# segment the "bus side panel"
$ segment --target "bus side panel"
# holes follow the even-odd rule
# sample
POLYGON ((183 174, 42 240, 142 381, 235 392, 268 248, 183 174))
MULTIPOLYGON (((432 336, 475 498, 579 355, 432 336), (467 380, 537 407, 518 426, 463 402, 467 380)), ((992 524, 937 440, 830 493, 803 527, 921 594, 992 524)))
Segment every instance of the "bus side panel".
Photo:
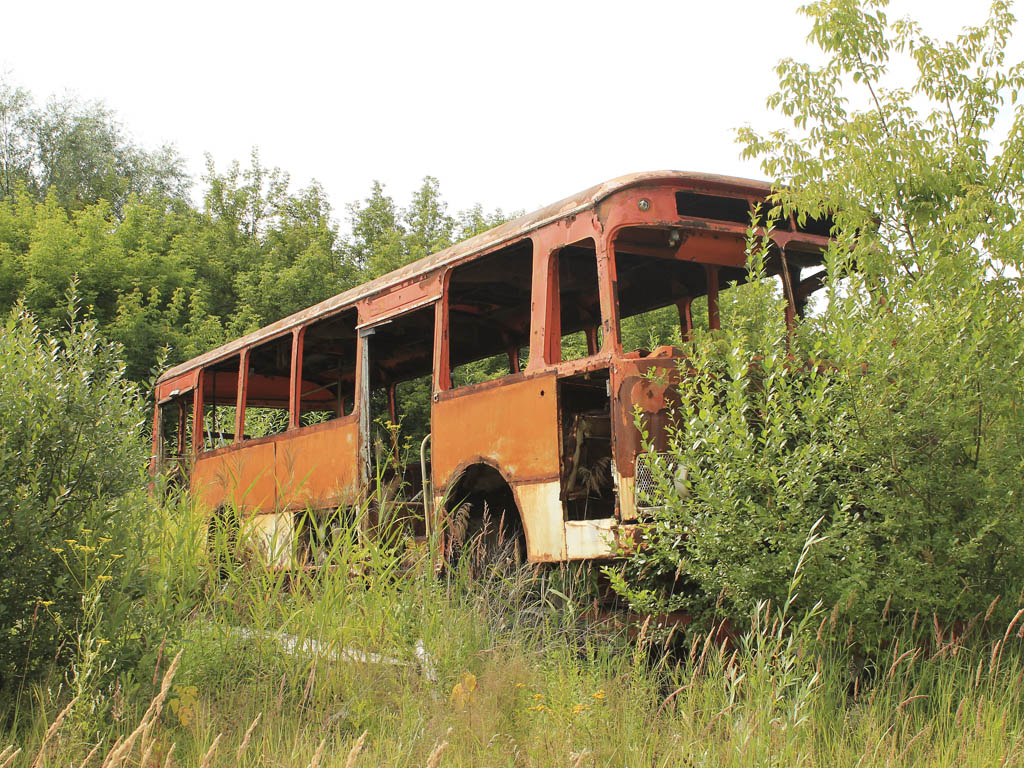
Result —
POLYGON ((215 455, 198 457, 193 468, 191 485, 193 494, 203 505, 212 510, 226 504, 251 512, 274 512, 276 504, 276 481, 274 469, 275 445, 271 442, 261 444, 247 445, 215 455))
POLYGON ((439 496, 456 478, 459 470, 477 463, 487 463, 497 468, 511 484, 516 496, 527 538, 530 561, 563 559, 565 550, 563 514, 559 497, 559 457, 556 377, 553 372, 509 383, 493 383, 442 394, 432 409, 432 470, 435 492, 439 496))
POLYGON ((347 417, 296 434, 283 436, 277 444, 276 471, 280 507, 285 508, 301 508, 307 506, 318 509, 325 509, 354 504, 358 493, 359 472, 358 467, 358 421, 353 417, 347 417))

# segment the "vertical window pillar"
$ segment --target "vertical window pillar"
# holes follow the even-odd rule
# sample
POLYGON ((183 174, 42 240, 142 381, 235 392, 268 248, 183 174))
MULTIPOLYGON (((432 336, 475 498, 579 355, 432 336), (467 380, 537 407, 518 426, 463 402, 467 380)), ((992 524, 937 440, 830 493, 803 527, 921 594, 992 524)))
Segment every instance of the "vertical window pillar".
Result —
POLYGON ((200 369, 197 379, 197 383, 193 396, 193 419, 192 452, 194 456, 198 455, 203 444, 203 434, 204 426, 203 422, 204 400, 204 391, 207 374, 206 369, 200 369))
POLYGON ((234 427, 235 438, 234 442, 239 443, 244 439, 246 392, 248 381, 249 357, 249 349, 243 349, 240 356, 236 402, 235 424, 234 427))
POLYGON ((680 327, 683 341, 688 341, 692 340, 693 325, 692 320, 692 298, 688 296, 677 302, 677 307, 679 315, 680 327))
POLYGON ((450 390, 451 386, 451 369, 449 353, 449 290, 451 273, 449 272, 444 277, 443 287, 441 295, 435 306, 434 341, 434 379, 433 388, 434 392, 450 390))
POLYGON ((546 350, 546 324, 548 309, 548 267, 550 251, 534 241, 532 256, 530 331, 530 348, 526 370, 530 371, 545 367, 546 350))
POLYGON ((619 316, 617 300, 615 291, 616 279, 616 272, 614 254, 614 247, 607 236, 598 237, 597 248, 597 267, 599 286, 599 297, 602 317, 603 339, 603 347, 602 352, 621 354, 621 344, 619 332, 619 316))
POLYGON ((562 361, 561 344, 561 319, 559 265, 558 250, 547 250, 544 268, 542 273, 546 275, 544 317, 544 363, 551 365, 562 361))
POLYGON ((289 430, 299 427, 299 413, 301 405, 301 394, 302 350, 305 327, 293 331, 292 337, 289 396, 289 430))
POLYGON ((719 295, 719 267, 716 265, 705 265, 707 284, 708 319, 709 329, 714 330, 720 329, 720 318, 718 301, 719 295))
POLYGON ((781 273, 786 301, 785 319, 788 331, 792 332, 795 328, 797 314, 803 315, 803 305, 798 307, 798 303, 793 284, 799 284, 800 276, 800 266, 792 267, 788 264, 784 250, 781 250, 782 269, 781 273))

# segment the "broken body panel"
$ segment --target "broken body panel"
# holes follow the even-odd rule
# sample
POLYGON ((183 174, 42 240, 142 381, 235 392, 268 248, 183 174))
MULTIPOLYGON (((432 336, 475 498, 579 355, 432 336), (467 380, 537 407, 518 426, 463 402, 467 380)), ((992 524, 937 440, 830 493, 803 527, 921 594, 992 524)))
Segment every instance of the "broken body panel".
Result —
MULTIPOLYGON (((195 497, 212 511, 229 505, 258 520, 257 529, 289 532, 299 509, 329 510, 359 505, 382 466, 374 423, 394 422, 417 409, 430 436, 431 457, 421 505, 424 527, 437 530, 451 511, 453 488, 472 471, 508 487, 524 532, 528 560, 552 562, 612 557, 617 543, 628 544, 639 513, 635 493, 637 458, 644 450, 633 420, 635 408, 645 414, 656 447, 680 389, 681 349, 622 350, 622 318, 664 307, 676 308, 683 340, 693 329, 692 300, 706 296, 708 328, 718 328, 718 292, 745 279, 746 241, 751 209, 770 193, 769 185, 740 179, 675 172, 634 174, 598 186, 378 278, 171 369, 157 380, 152 469, 186 477, 195 497), (430 381, 412 393, 424 402, 402 402, 403 382, 430 381)), ((801 280, 801 269, 821 264, 830 222, 814 220, 799 228, 791 217, 775 227, 770 270, 781 276, 789 321, 799 313, 821 274, 801 280)))

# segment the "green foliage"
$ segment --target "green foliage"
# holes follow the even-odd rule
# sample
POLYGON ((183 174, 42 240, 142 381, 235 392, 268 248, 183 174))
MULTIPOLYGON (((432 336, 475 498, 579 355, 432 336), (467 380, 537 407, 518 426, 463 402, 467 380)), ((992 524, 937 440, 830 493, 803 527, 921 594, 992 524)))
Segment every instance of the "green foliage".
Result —
POLYGON ((105 199, 119 213, 131 195, 154 196, 183 202, 190 186, 183 160, 171 146, 163 146, 154 151, 145 150, 135 145, 126 134, 112 111, 100 102, 83 102, 74 97, 52 98, 42 107, 36 107, 31 93, 0 78, 0 200, 25 188, 40 200, 52 195, 65 208, 76 210, 105 199))
POLYGON ((116 347, 102 339, 94 320, 78 321, 72 308, 69 329, 58 334, 42 334, 31 315, 18 306, 6 318, 0 330, 0 627, 0 689, 39 674, 57 658, 66 659, 85 641, 94 649, 105 645, 104 659, 121 652, 129 597, 138 587, 137 533, 147 510, 138 497, 146 459, 144 436, 148 413, 140 389, 128 381, 116 347), (107 624, 99 631, 92 622, 99 602, 105 605, 107 624))
POLYGON ((377 182, 364 203, 350 206, 351 236, 341 236, 323 188, 317 182, 293 192, 287 172, 264 166, 254 149, 246 166, 235 162, 220 171, 208 156, 201 208, 194 208, 186 197, 187 184, 172 150, 143 151, 130 143, 107 107, 65 99, 37 110, 29 92, 0 81, 0 309, 22 300, 45 330, 57 329, 63 320, 62 296, 71 278, 77 279, 79 294, 104 336, 124 345, 129 379, 144 381, 164 348, 172 365, 505 221, 502 211, 486 214, 479 205, 455 216, 448 214, 436 179, 427 176, 407 207, 401 209, 377 182))
POLYGON ((354 263, 361 268, 364 279, 375 277, 448 247, 501 224, 521 214, 516 212, 506 215, 499 209, 487 215, 479 204, 454 216, 447 213, 447 204, 442 200, 438 179, 427 175, 406 208, 401 209, 385 191, 383 184, 376 180, 366 200, 348 206, 352 236, 347 248, 354 263))
MULTIPOLYGON (((1016 109, 1000 144, 993 146, 1000 106, 1024 84, 1020 66, 1004 67, 1004 48, 1012 19, 1004 3, 995 3, 987 23, 946 44, 932 41, 911 21, 888 22, 881 2, 834 1, 811 4, 805 11, 814 21, 811 37, 827 56, 820 68, 785 60, 779 65, 780 91, 768 102, 793 120, 795 133, 740 131, 748 155, 762 157, 764 170, 779 181, 776 203, 803 216, 836 213, 837 241, 827 254, 827 307, 800 324, 790 339, 777 320, 733 326, 696 342, 673 444, 674 461, 690 471, 683 494, 665 482, 671 502, 645 530, 648 546, 635 562, 639 574, 660 574, 661 583, 639 577, 627 588, 637 600, 657 604, 666 599, 705 614, 745 615, 758 597, 779 598, 808 529, 820 518, 821 542, 806 566, 807 593, 836 607, 860 640, 875 640, 884 616, 934 614, 940 626, 972 620, 1000 595, 1002 610, 1013 612, 1024 573, 1019 543, 1022 536, 1024 347, 1020 205, 1024 113, 1016 109), (907 54, 917 74, 909 87, 891 83, 890 61, 907 54), (664 589, 666 578, 696 589, 702 596, 664 589)), ((747 318, 782 317, 776 298, 755 284, 735 307, 747 318)), ((762 254, 755 245, 751 267, 756 272, 762 254)))

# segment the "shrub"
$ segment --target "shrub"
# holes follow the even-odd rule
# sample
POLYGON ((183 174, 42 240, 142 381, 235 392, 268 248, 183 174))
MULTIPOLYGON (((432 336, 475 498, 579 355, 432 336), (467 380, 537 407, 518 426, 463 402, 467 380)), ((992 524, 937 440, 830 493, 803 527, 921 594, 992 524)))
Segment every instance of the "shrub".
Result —
MULTIPOLYGON (((764 134, 741 128, 739 139, 777 185, 772 203, 799 216, 834 214, 836 242, 826 255, 826 304, 789 337, 777 323, 748 321, 697 341, 673 446, 676 460, 689 469, 688 498, 676 498, 644 531, 649 547, 637 557, 637 575, 656 571, 690 581, 700 596, 674 599, 703 611, 718 598, 730 614, 747 615, 755 597, 779 597, 810 526, 821 517, 822 541, 807 566, 805 590, 845 610, 861 637, 870 637, 884 615, 924 613, 936 625, 971 621, 1003 594, 997 610, 1014 613, 1021 602, 1024 474, 1024 292, 1020 208, 1024 195, 1024 111, 999 112, 1024 89, 1024 68, 1006 63, 1006 47, 1014 20, 1007 4, 995 1, 985 22, 945 42, 928 37, 912 19, 889 20, 883 0, 821 0, 800 10, 813 21, 809 38, 824 54, 818 66, 785 59, 778 65, 779 89, 768 101, 792 126, 764 134)), ((741 299, 733 314, 762 319, 772 297, 763 290, 725 291, 741 299)), ((657 602, 668 594, 641 578, 632 584, 634 600, 657 602)))
POLYGON ((1001 595, 1003 611, 1015 611, 1024 574, 1022 484, 1024 416, 1018 405, 1024 386, 1024 326, 1018 289, 994 278, 985 278, 963 261, 941 264, 900 284, 893 280, 886 302, 879 302, 867 276, 832 274, 828 306, 790 335, 782 324, 758 319, 782 316, 778 293, 762 275, 763 247, 752 249, 751 282, 734 296, 728 313, 747 320, 697 337, 680 375, 681 405, 669 430, 670 458, 661 462, 661 485, 668 502, 641 525, 643 545, 614 583, 636 607, 650 610, 685 609, 700 617, 715 613, 741 620, 763 599, 781 601, 810 530, 823 537, 804 564, 802 611, 821 598, 847 620, 858 641, 876 641, 884 620, 919 612, 944 626, 971 621, 1001 595))
MULTIPOLYGON (((42 334, 31 315, 17 306, 0 326, 0 627, 0 689, 35 675, 59 656, 67 657, 91 628, 85 625, 103 611, 111 628, 123 623, 126 602, 121 598, 131 593, 141 511, 147 505, 138 497, 146 455, 142 432, 146 412, 139 388, 126 380, 117 347, 101 339, 93 322, 79 319, 72 298, 69 324, 60 334, 42 334)), ((111 644, 109 638, 92 638, 102 645, 111 644)))

